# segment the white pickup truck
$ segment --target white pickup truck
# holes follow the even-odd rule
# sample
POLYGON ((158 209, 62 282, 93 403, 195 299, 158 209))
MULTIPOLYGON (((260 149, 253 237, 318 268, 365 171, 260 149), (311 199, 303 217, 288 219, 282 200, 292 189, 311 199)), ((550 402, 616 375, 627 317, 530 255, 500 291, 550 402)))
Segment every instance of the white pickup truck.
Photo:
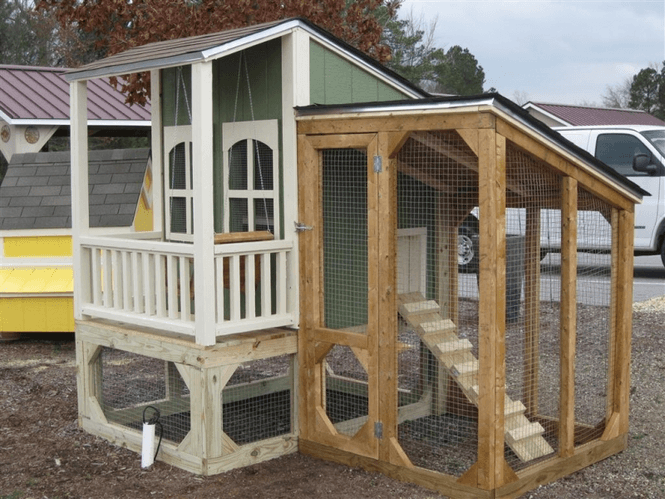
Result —
MULTIPOLYGON (((660 255, 665 266, 665 127, 634 125, 613 125, 609 126, 582 126, 553 128, 565 138, 623 175, 650 194, 643 197, 643 202, 635 206, 635 228, 634 255, 660 255)), ((458 263, 461 272, 477 272, 477 251, 478 213, 475 209, 458 229, 458 263)), ((595 226, 605 226, 604 235, 591 241, 585 241, 584 236, 577 239, 580 251, 588 250, 609 249, 611 244, 611 234, 609 225, 598 212, 580 212, 578 223, 582 227, 585 223, 595 226)), ((509 231, 522 234, 525 225, 523 210, 508 210, 509 231)), ((549 251, 557 252, 560 248, 559 235, 543 234, 541 238, 542 257, 549 251)), ((546 216, 558 217, 557 213, 546 211, 546 216)))
POLYGON ((563 136, 574 144, 590 153, 603 162, 632 181, 650 194, 643 197, 643 203, 635 206, 635 230, 634 249, 635 255, 645 255, 660 254, 664 266, 665 264, 665 127, 630 125, 594 126, 554 128, 563 136))

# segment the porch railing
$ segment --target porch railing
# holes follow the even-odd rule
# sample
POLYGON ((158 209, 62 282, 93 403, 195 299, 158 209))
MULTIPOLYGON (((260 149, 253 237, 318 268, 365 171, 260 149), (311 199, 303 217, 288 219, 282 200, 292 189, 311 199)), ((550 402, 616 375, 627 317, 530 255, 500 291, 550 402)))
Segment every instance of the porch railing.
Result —
MULTIPOLYGON (((114 237, 81 237, 83 289, 79 292, 82 313, 89 316, 190 335, 195 334, 196 298, 195 294, 194 247, 190 244, 174 243, 147 239, 114 237)), ((295 324, 293 304, 289 303, 287 292, 291 283, 287 270, 292 264, 293 244, 289 241, 278 240, 248 243, 227 244, 215 246, 214 269, 210 270, 215 273, 215 307, 216 335, 222 335, 295 324)), ((142 237, 156 237, 157 232, 142 237)))

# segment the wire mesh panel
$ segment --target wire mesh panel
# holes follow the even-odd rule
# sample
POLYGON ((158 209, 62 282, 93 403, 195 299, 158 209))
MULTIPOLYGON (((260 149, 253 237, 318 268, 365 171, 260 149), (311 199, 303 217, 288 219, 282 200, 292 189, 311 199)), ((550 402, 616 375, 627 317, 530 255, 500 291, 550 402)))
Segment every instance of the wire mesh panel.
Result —
POLYGON ((324 321, 326 327, 337 329, 353 327, 360 331, 367 323, 368 283, 367 208, 367 157, 365 152, 351 149, 332 149, 323 151, 322 171, 323 183, 323 247, 324 289, 324 321))
POLYGON ((504 417, 506 449, 504 458, 513 469, 521 469, 533 463, 535 459, 551 455, 558 447, 558 433, 560 378, 560 299, 561 265, 551 263, 554 257, 550 251, 559 250, 561 238, 561 178, 545 165, 509 143, 507 149, 506 174, 506 311, 505 319, 506 369, 506 409, 504 417))
POLYGON ((237 368, 222 392, 222 429, 238 446, 270 438, 292 433, 293 386, 292 367, 293 355, 283 355, 244 363, 237 368))
POLYGON ((107 420, 139 431, 142 427, 144 409, 149 406, 157 408, 160 413, 160 421, 164 430, 164 439, 177 443, 181 442, 190 429, 190 405, 189 390, 173 363, 158 359, 104 347, 97 361, 101 372, 101 385, 100 404, 107 420))
POLYGON ((477 461, 478 393, 478 285, 476 275, 478 267, 478 221, 470 212, 478 203, 478 162, 476 156, 456 132, 413 133, 398 156, 398 200, 397 263, 399 335, 398 340, 398 439, 413 465, 459 476, 477 461))
POLYGON ((576 423, 575 444, 579 445, 600 437, 605 429, 608 399, 610 346, 611 322, 611 277, 612 255, 608 250, 612 247, 611 208, 607 204, 581 188, 578 197, 578 247, 585 249, 578 253, 577 280, 577 314, 575 372, 575 417, 576 423))
POLYGON ((363 355, 364 351, 358 349, 354 350, 346 346, 335 345, 325 358, 326 376, 325 408, 327 416, 334 425, 339 433, 350 436, 354 436, 366 422, 368 414, 368 381, 367 372, 360 359, 364 359, 363 355))
MULTIPOLYGON (((365 151, 353 149, 329 149, 322 152, 323 267, 324 327, 365 334, 368 321, 368 253, 367 156, 365 151)), ((334 344, 325 357, 325 407, 327 416, 341 434, 352 436, 366 423, 368 414, 367 351, 334 344)))

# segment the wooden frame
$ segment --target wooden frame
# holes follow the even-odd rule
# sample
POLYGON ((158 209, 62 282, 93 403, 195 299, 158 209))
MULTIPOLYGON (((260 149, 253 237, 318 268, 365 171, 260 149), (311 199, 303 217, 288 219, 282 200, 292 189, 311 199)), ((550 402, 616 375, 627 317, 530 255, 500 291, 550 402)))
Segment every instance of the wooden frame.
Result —
MULTIPOLYGON (((300 218, 315 229, 300 236, 301 331, 299 336, 301 452, 347 464, 356 465, 431 488, 452 497, 515 497, 624 449, 627 442, 627 397, 630 330, 630 290, 632 243, 630 228, 634 200, 575 158, 537 137, 534 133, 498 111, 490 108, 417 113, 383 113, 304 117, 298 122, 299 144, 300 218), (396 308, 396 154, 411 135, 430 130, 455 130, 478 158, 480 229, 480 286, 477 406, 478 410, 478 461, 458 479, 413 466, 397 437, 397 362, 396 308), (559 448, 555 452, 543 439, 536 463, 514 471, 504 457, 504 444, 515 445, 515 433, 509 433, 507 407, 517 404, 506 395, 506 209, 507 203, 506 152, 511 146, 548 165, 561 178, 562 234, 560 384, 559 448), (377 229, 377 243, 370 242, 370 293, 376 290, 366 334, 322 329, 321 237, 317 230, 322 225, 320 203, 319 151, 329 147, 367 148, 382 158, 383 172, 368 175, 368 213, 370 240, 377 229), (609 396, 606 428, 603 436, 583 445, 575 445, 575 397, 577 232, 578 188, 582 188, 613 206, 613 250, 620 262, 612 271, 612 355, 608 376, 609 396), (320 407, 324 377, 320 361, 333 344, 343 344, 362 350, 368 370, 369 421, 381 425, 381 434, 364 432, 362 444, 333 435, 323 438, 320 407), (375 209, 382 221, 381 228, 371 226, 375 209), (378 387, 378 401, 372 394, 378 387)), ((549 207, 529 198, 526 214, 524 279, 525 283, 523 382, 524 415, 544 422, 538 407, 539 389, 540 209, 549 207)), ((453 327, 457 320, 457 259, 443 257, 437 268, 440 311, 453 327)), ((472 207, 459 207, 459 212, 439 219, 439 253, 453 246, 456 228, 472 207)), ((426 411, 446 410, 444 397, 433 405, 410 409, 414 418, 426 411)), ((439 394, 449 379, 445 370, 439 374, 439 394)), ((435 187, 437 180, 419 176, 419 180, 435 187)))
POLYGON ((297 418, 294 391, 294 371, 297 342, 295 331, 282 329, 267 330, 251 335, 238 335, 225 337, 224 341, 212 347, 197 346, 190 338, 176 335, 166 337, 146 329, 140 330, 91 321, 79 321, 77 325, 76 345, 78 366, 77 381, 79 404, 79 423, 86 431, 141 453, 141 432, 117 423, 120 413, 130 411, 139 422, 143 406, 122 410, 117 414, 105 415, 100 404, 102 373, 99 358, 102 346, 167 361, 169 368, 176 368, 191 391, 189 402, 184 410, 190 410, 191 429, 181 443, 177 444, 163 440, 157 459, 200 475, 211 475, 285 455, 297 451, 297 418), (243 445, 238 445, 222 432, 222 399, 232 401, 287 389, 291 391, 291 433, 243 445), (291 356, 290 374, 286 377, 255 383, 253 390, 244 386, 244 395, 231 388, 221 391, 237 367, 242 363, 283 355, 291 356))

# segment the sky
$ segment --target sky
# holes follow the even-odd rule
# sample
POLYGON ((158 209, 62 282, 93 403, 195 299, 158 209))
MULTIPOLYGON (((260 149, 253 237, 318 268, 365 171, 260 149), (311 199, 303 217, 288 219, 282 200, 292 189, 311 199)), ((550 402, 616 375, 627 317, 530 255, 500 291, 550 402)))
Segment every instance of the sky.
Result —
POLYGON ((526 1, 497 0, 405 0, 399 12, 400 17, 405 17, 411 10, 416 19, 421 15, 426 24, 437 19, 434 46, 445 49, 457 45, 468 48, 485 71, 485 89, 492 87, 509 99, 575 105, 602 105, 602 97, 608 86, 617 86, 650 65, 663 63, 665 59, 665 0, 597 1, 592 0, 526 1))

